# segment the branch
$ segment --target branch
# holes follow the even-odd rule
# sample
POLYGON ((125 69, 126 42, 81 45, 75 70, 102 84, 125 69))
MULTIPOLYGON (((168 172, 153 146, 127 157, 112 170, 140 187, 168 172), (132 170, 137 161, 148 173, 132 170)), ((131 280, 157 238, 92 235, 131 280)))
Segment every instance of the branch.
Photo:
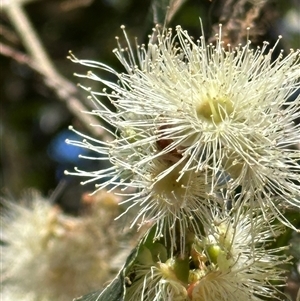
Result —
POLYGON ((19 35, 25 47, 29 54, 29 56, 15 50, 6 45, 2 44, 1 45, 0 53, 14 59, 20 63, 28 65, 31 68, 35 70, 43 76, 46 84, 48 86, 56 92, 60 100, 64 101, 67 107, 83 124, 96 137, 102 136, 102 139, 109 140, 108 134, 99 126, 88 126, 91 124, 96 125, 100 125, 100 120, 89 114, 82 114, 82 111, 91 111, 83 105, 82 99, 80 99, 77 87, 71 82, 65 78, 57 71, 52 63, 31 24, 22 8, 22 3, 16 0, 5 1, 3 7, 19 35))
MULTIPOLYGON (((268 0, 255 0, 251 1, 245 0, 228 0, 224 1, 220 0, 216 0, 213 4, 214 6, 218 6, 218 24, 213 25, 213 35, 215 35, 219 32, 219 23, 222 23, 222 29, 224 44, 231 44, 232 47, 236 47, 240 43, 247 39, 247 28, 251 27, 251 41, 254 43, 262 43, 261 38, 267 33, 269 24, 273 21, 276 16, 276 12, 269 5, 268 0)), ((213 36, 211 40, 216 38, 213 36)))

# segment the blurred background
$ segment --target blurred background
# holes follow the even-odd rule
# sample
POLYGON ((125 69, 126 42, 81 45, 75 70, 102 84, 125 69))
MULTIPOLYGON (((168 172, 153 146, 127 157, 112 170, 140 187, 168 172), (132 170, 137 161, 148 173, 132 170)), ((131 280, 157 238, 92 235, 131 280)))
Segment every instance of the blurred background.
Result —
MULTIPOLYGON (((1 99, 0 140, 1 144, 0 173, 1 194, 17 200, 25 188, 36 188, 46 197, 50 197, 54 203, 58 204, 67 212, 75 215, 79 212, 82 195, 94 189, 94 185, 80 186, 81 178, 64 175, 64 170, 72 170, 76 166, 86 169, 102 168, 94 162, 77 158, 82 150, 66 144, 65 138, 76 139, 76 135, 67 128, 72 124, 76 129, 89 135, 95 135, 77 115, 70 108, 71 97, 57 94, 57 89, 53 89, 42 74, 33 68, 35 62, 30 61, 31 55, 12 19, 11 12, 5 7, 10 0, 2 0, 0 31, 1 35, 0 56, 0 93, 1 99)), ((117 46, 115 37, 123 35, 119 25, 125 25, 128 36, 133 40, 136 36, 140 44, 147 42, 152 27, 158 22, 164 24, 166 8, 170 1, 161 0, 48 0, 46 1, 24 1, 22 5, 38 37, 57 72, 61 76, 70 84, 81 83, 88 86, 92 84, 73 76, 73 73, 87 73, 87 69, 67 59, 69 49, 79 58, 100 61, 122 72, 122 67, 111 51, 117 46)), ((255 35, 258 44, 264 40, 275 42, 279 34, 283 35, 280 47, 285 49, 300 48, 300 2, 297 0, 269 1, 258 21, 257 30, 262 31, 255 35)), ((167 26, 173 27, 179 24, 196 38, 201 35, 199 17, 203 21, 204 31, 209 38, 213 36, 212 28, 220 21, 222 1, 196 0, 175 0, 170 8, 167 26)), ((87 94, 79 89, 74 92, 71 86, 71 94, 83 103, 87 111, 93 107, 86 100, 87 94)), ((292 286, 300 280, 295 268, 290 277, 292 286)), ((298 244, 300 245, 299 237, 294 236, 298 244)), ((102 90, 99 85, 92 88, 102 90)), ((250 3, 261 2, 252 0, 250 3)))

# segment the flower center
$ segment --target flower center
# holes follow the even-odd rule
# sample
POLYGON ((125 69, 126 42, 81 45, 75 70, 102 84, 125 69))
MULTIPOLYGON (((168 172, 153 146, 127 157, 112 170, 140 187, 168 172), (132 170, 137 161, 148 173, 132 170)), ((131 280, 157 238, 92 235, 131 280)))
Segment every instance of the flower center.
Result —
POLYGON ((200 102, 196 107, 196 112, 199 119, 204 117, 205 119, 210 120, 217 124, 224 120, 224 119, 232 113, 234 109, 230 100, 228 97, 221 97, 215 96, 217 97, 208 97, 200 102))
MULTIPOLYGON (((153 190, 158 197, 165 199, 169 203, 173 205, 178 204, 176 205, 182 206, 184 202, 187 191, 187 187, 189 186, 190 180, 191 172, 187 172, 179 178, 182 167, 183 166, 179 165, 171 170, 171 171, 158 180, 156 180, 153 186, 153 190)), ((156 174, 153 174, 154 178, 159 175, 161 171, 156 174)))

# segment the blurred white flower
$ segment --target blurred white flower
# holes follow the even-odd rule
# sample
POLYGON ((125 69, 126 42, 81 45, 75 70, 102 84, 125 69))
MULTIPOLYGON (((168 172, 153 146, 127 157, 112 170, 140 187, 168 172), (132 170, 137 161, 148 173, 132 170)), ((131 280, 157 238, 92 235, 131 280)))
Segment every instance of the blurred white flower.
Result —
MULTIPOLYGON (((174 177, 176 169, 177 183, 184 182, 183 186, 189 188, 195 184, 187 184, 186 178, 194 179, 193 174, 205 173, 209 188, 207 194, 217 195, 220 179, 227 179, 226 190, 229 197, 239 186, 241 191, 236 200, 250 203, 252 207, 259 206, 264 210, 271 207, 276 216, 287 225, 292 226, 283 216, 281 209, 291 205, 300 207, 299 197, 300 167, 297 161, 300 159, 300 150, 290 147, 299 142, 300 128, 292 122, 299 116, 300 95, 292 103, 287 100, 300 87, 299 51, 292 51, 284 57, 282 52, 277 58, 272 58, 275 46, 268 50, 269 44, 265 43, 261 49, 252 50, 249 42, 234 49, 222 44, 221 29, 215 45, 207 45, 203 36, 196 42, 178 25, 174 36, 170 29, 162 31, 155 29, 147 47, 140 45, 133 49, 123 28, 127 44, 124 50, 120 44, 114 53, 128 72, 120 74, 105 64, 87 60, 80 60, 72 56, 73 61, 89 67, 101 69, 116 76, 118 83, 105 80, 90 72, 86 75, 77 75, 100 82, 109 89, 99 93, 87 88, 97 108, 92 113, 100 117, 117 129, 116 134, 107 129, 114 137, 114 141, 101 141, 82 135, 85 140, 67 142, 95 151, 96 155, 89 159, 100 160, 110 160, 112 166, 106 169, 91 172, 76 170, 75 174, 89 178, 86 182, 97 181, 99 189, 108 186, 113 189, 122 185, 125 189, 131 187, 140 188, 140 181, 145 179, 145 171, 156 162, 163 162, 164 167, 153 179, 149 186, 153 191, 151 195, 155 194, 155 188, 160 187, 164 177, 174 177), (116 109, 112 110, 105 103, 98 99, 99 96, 106 96, 116 109), (282 206, 277 207, 279 199, 282 206)), ((155 217, 161 203, 158 199, 156 206, 151 197, 145 197, 138 201, 135 196, 131 199, 133 204, 141 207, 140 215, 145 219, 155 217)), ((184 210, 174 213, 174 218, 181 219, 180 212, 189 212, 194 209, 195 198, 190 198, 191 192, 187 192, 179 202, 184 210)), ((172 194, 172 200, 179 189, 169 189, 166 195, 172 194)))
POLYGON ((2 232, 1 259, 1 283, 2 289, 1 300, 60 301, 67 301, 98 288, 101 284, 110 279, 115 272, 110 265, 110 261, 116 253, 120 252, 122 238, 125 234, 118 231, 116 227, 111 224, 118 210, 116 197, 111 194, 102 193, 94 203, 90 203, 91 208, 88 208, 84 215, 75 218, 64 214, 56 207, 52 206, 49 201, 40 196, 37 192, 31 192, 19 203, 4 201, 5 209, 1 217, 2 232))
POLYGON ((3 301, 15 301, 13 300, 22 301, 50 301, 47 297, 43 296, 39 296, 39 299, 37 299, 37 297, 35 293, 33 292, 23 292, 18 289, 14 289, 11 287, 4 287, 2 288, 1 289, 0 296, 0 300, 3 301))

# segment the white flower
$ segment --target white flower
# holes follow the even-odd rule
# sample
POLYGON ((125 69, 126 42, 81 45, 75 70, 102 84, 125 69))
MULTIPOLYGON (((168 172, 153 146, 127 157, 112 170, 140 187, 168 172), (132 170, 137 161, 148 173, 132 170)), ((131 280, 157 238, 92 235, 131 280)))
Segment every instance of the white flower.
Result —
MULTIPOLYGON (((184 283, 178 279, 174 269, 175 260, 171 259, 163 263, 160 258, 157 262, 155 262, 149 249, 143 247, 128 278, 131 278, 129 286, 126 290, 125 301, 144 301, 148 300, 159 301, 183 301, 187 300, 187 291, 184 283)), ((165 253, 158 256, 164 257, 165 253)))
POLYGON ((125 297, 126 301, 162 300, 193 301, 256 301, 274 298, 279 300, 283 296, 277 289, 285 283, 285 271, 281 268, 290 260, 283 254, 287 247, 271 248, 272 244, 278 235, 282 234, 284 226, 274 224, 274 217, 270 212, 266 215, 267 219, 256 211, 240 209, 238 212, 212 209, 211 213, 210 226, 206 225, 195 237, 184 255, 178 253, 171 256, 168 243, 164 246, 159 243, 148 244, 139 248, 139 252, 133 265, 128 272, 127 277, 129 279, 125 297))
POLYGON ((162 301, 183 301, 187 300, 187 292, 184 286, 180 282, 173 274, 172 270, 170 270, 168 265, 163 263, 158 263, 150 267, 145 267, 141 266, 140 269, 137 265, 137 269, 139 269, 138 277, 141 277, 140 281, 136 281, 136 285, 134 285, 130 288, 128 296, 125 300, 132 301, 141 301, 145 300, 162 301))
POLYGON ((277 294, 278 289, 276 286, 284 285, 285 279, 282 265, 288 261, 287 257, 281 254, 287 247, 275 248, 270 248, 271 244, 277 236, 283 233, 283 226, 274 224, 274 217, 270 212, 265 216, 249 210, 240 209, 238 212, 215 211, 213 214, 213 221, 210 228, 206 227, 204 230, 204 235, 199 237, 194 244, 192 251, 192 257, 196 267, 192 272, 190 276, 191 283, 188 288, 188 294, 192 301, 211 301, 215 300, 226 301, 226 300, 237 301, 260 300, 266 298, 280 298, 277 294))
POLYGON ((164 236, 166 240, 171 239, 171 250, 175 250, 184 253, 186 242, 186 232, 199 233, 199 224, 205 224, 209 216, 209 206, 216 206, 223 201, 211 193, 211 185, 209 177, 203 172, 186 171, 180 178, 181 164, 177 166, 168 161, 159 159, 153 159, 144 169, 140 171, 138 176, 134 178, 134 182, 138 190, 133 195, 123 202, 129 204, 128 210, 134 206, 138 206, 139 210, 131 224, 138 222, 142 225, 150 221, 154 222, 158 225, 153 239, 157 240, 164 236), (169 172, 164 175, 165 169, 169 172))
POLYGON ((201 171, 187 171, 180 177, 180 172, 183 164, 177 164, 164 158, 157 158, 149 162, 144 168, 132 174, 131 181, 122 184, 137 189, 132 193, 126 196, 128 198, 119 204, 129 204, 126 211, 119 216, 123 216, 126 212, 136 205, 138 211, 131 223, 133 225, 137 223, 141 226, 150 222, 158 224, 153 239, 157 240, 164 236, 166 240, 171 239, 171 249, 183 253, 185 252, 186 236, 182 234, 191 231, 195 233, 199 233, 199 223, 205 224, 210 215, 209 210, 209 206, 217 206, 224 201, 221 197, 211 192, 212 188, 211 180, 205 172, 201 171), (168 171, 165 175, 166 170, 168 171))
MULTIPOLYGON (((173 177, 175 169, 178 174, 177 182, 183 181, 186 187, 191 186, 183 178, 193 173, 205 173, 211 188, 206 192, 212 195, 218 194, 218 185, 221 179, 227 179, 227 196, 235 195, 236 188, 241 187, 241 192, 234 200, 250 203, 251 207, 259 206, 264 210, 271 206, 274 213, 286 224, 292 226, 282 215, 282 208, 292 205, 300 207, 300 167, 298 163, 300 151, 291 147, 299 142, 300 128, 292 122, 299 116, 300 95, 290 104, 287 99, 299 88, 300 69, 299 64, 299 51, 292 51, 285 57, 281 54, 272 62, 272 56, 275 46, 268 51, 268 42, 261 48, 252 51, 249 40, 246 45, 234 49, 222 44, 221 30, 215 46, 206 44, 203 36, 196 42, 178 25, 174 36, 171 30, 161 32, 156 28, 147 47, 138 45, 135 54, 124 31, 127 42, 127 48, 123 49, 120 44, 114 53, 128 72, 120 74, 104 64, 86 60, 79 60, 72 55, 73 61, 89 67, 99 68, 116 76, 118 83, 107 81, 90 72, 86 75, 80 75, 100 82, 111 91, 96 92, 87 88, 97 108, 91 113, 99 116, 118 130, 113 134, 115 140, 104 142, 87 137, 82 142, 68 141, 70 143, 93 150, 99 154, 90 159, 99 160, 109 159, 113 165, 109 168, 92 172, 78 170, 74 173, 89 178, 86 182, 97 181, 100 189, 109 185, 112 189, 122 184, 126 187, 140 187, 139 183, 145 180, 145 170, 162 160, 171 163, 163 169, 149 187, 160 187, 159 181, 165 176, 173 177), (117 110, 112 110, 97 96, 106 96, 117 110), (278 208, 278 199, 283 207, 278 208)), ((134 196, 131 203, 141 206, 140 214, 146 219, 155 217, 161 202, 155 208, 151 197, 142 198, 138 202, 134 196)), ((193 210, 195 202, 190 202, 189 192, 181 202, 186 213, 193 210)))

